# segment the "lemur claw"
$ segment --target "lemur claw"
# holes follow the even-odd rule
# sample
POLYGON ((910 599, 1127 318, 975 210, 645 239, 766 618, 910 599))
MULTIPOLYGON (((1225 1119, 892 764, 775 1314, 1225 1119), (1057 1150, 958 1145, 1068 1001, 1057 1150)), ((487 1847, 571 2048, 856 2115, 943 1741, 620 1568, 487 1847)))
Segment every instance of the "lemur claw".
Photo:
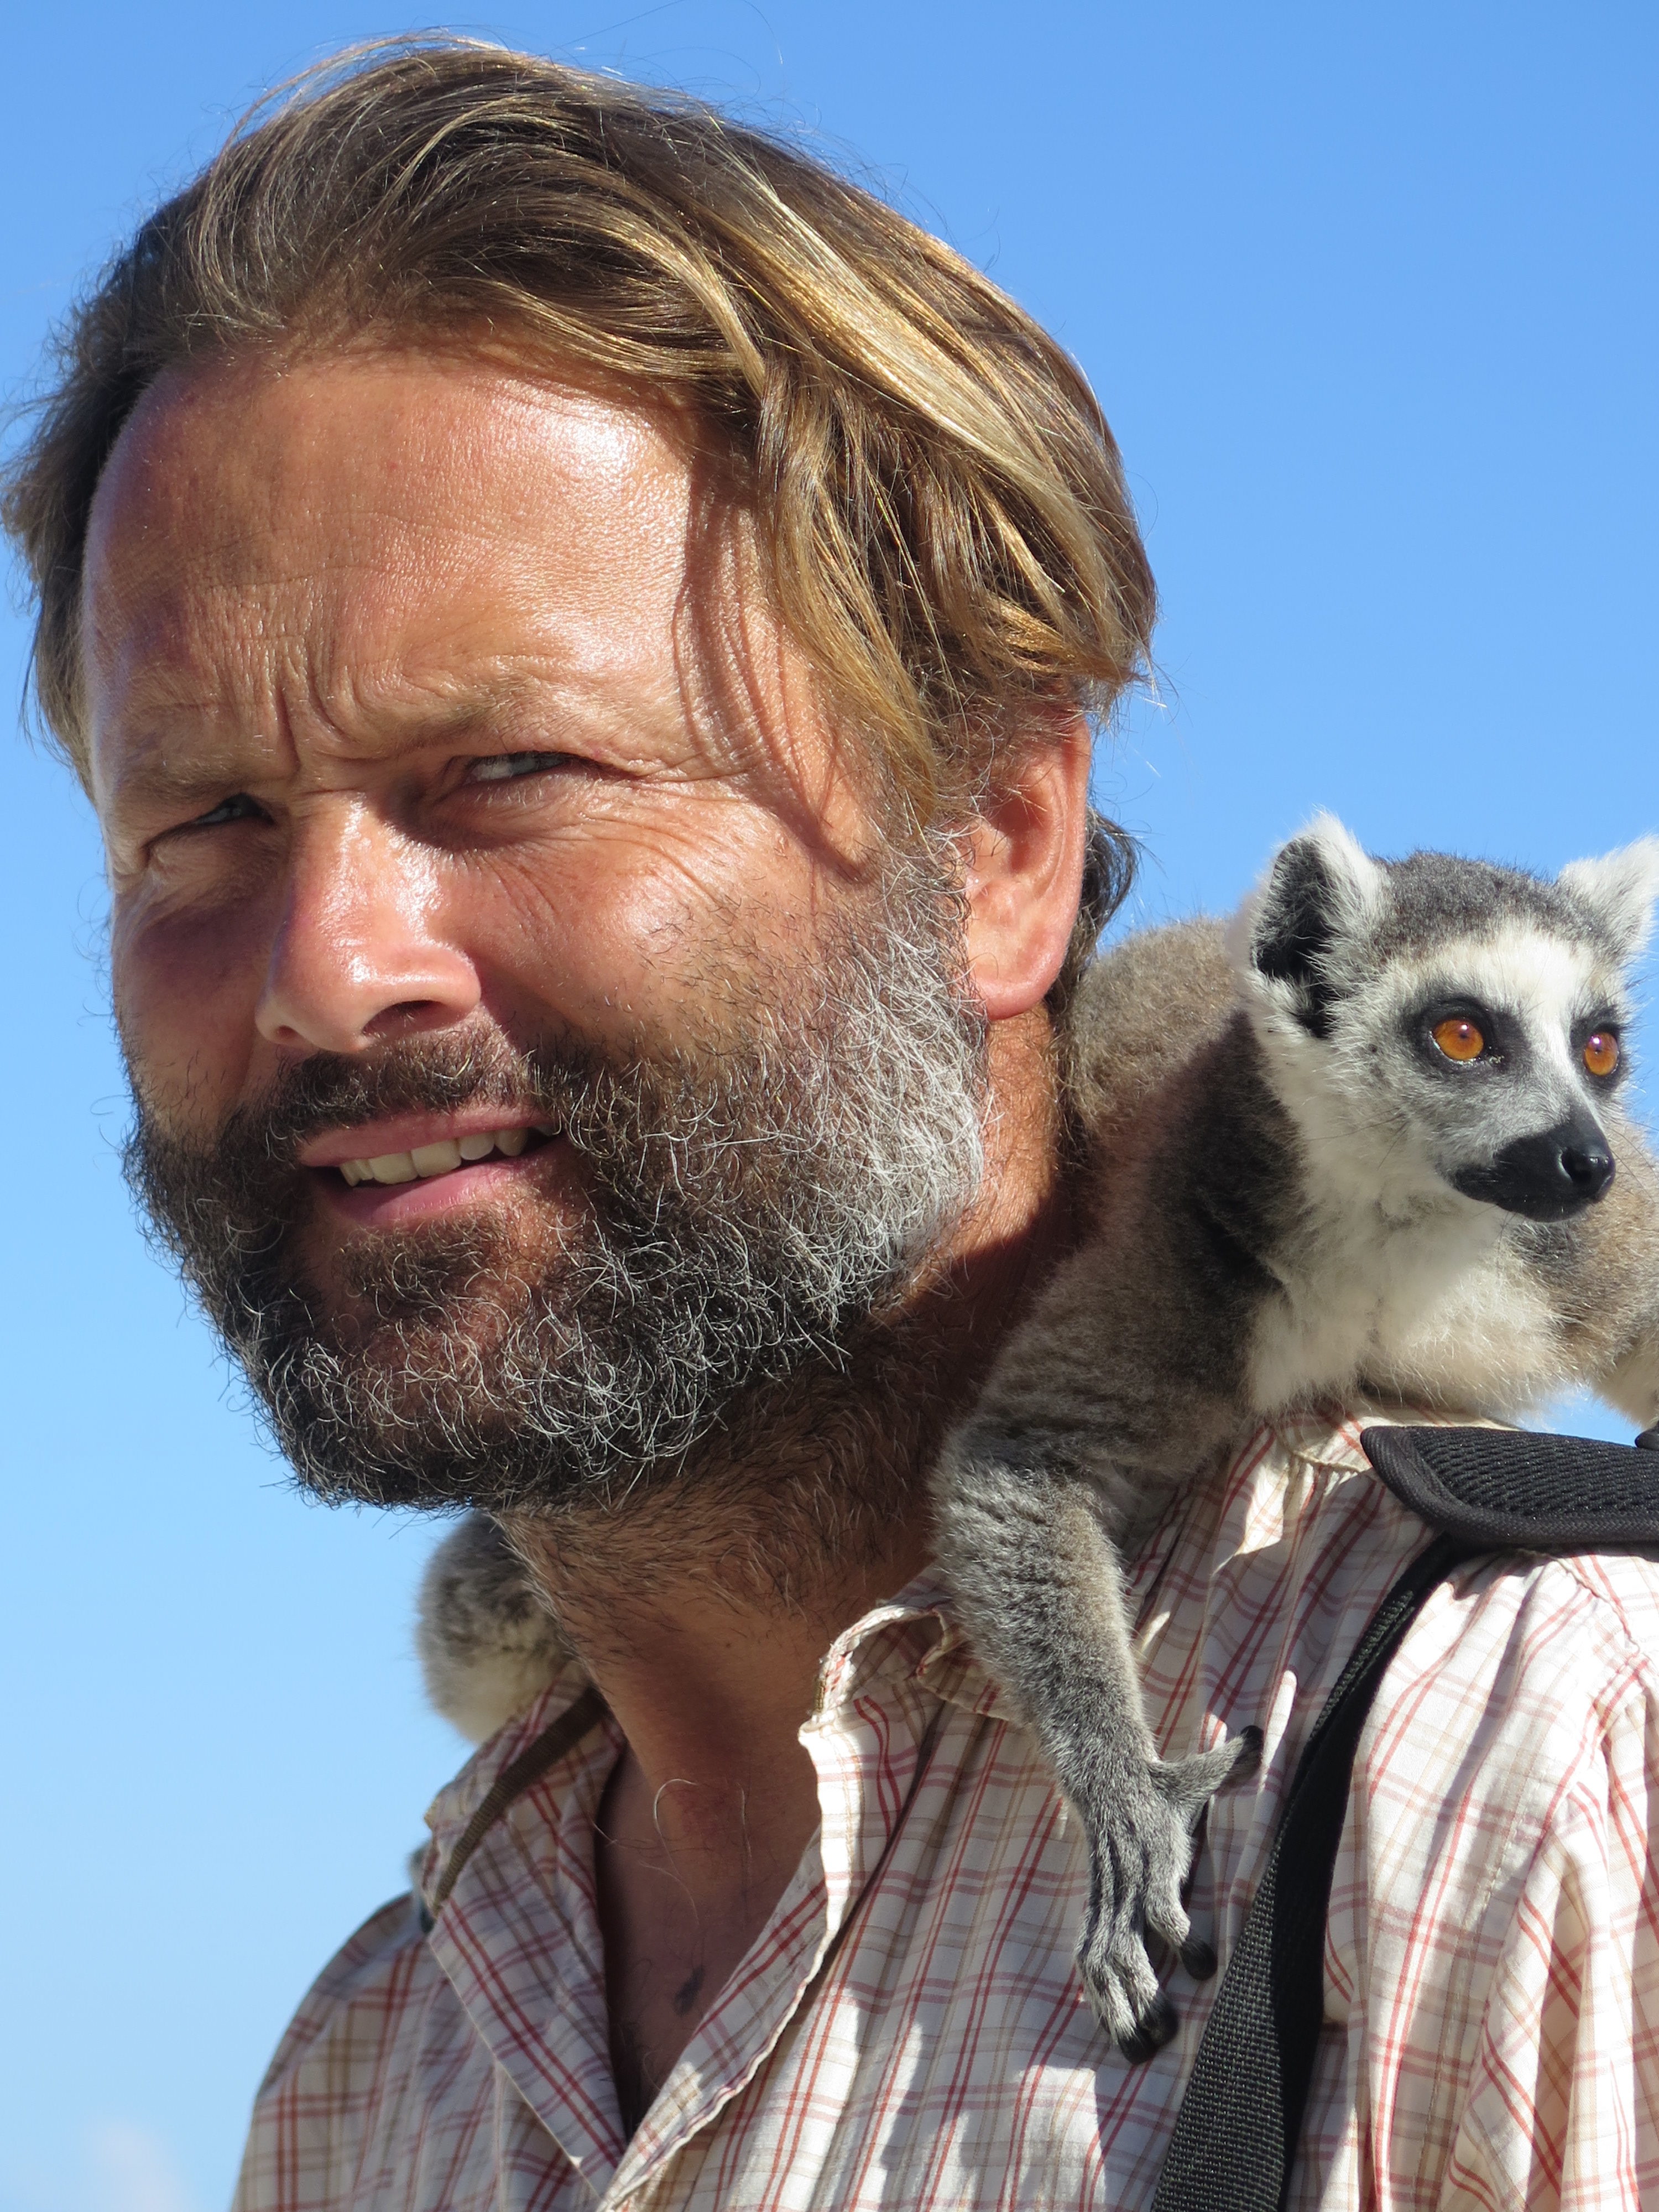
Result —
POLYGON ((1130 2064, 1150 2059, 1176 2033, 1176 2014, 1158 1983, 1146 1945, 1150 1937, 1165 1946, 1195 1979, 1214 1972, 1216 1957, 1210 1943, 1194 1936, 1180 1894, 1191 1863, 1196 1825, 1210 1799, 1223 1783, 1254 1773, 1259 1763, 1262 1741, 1261 1729, 1250 1727, 1212 1751, 1176 1763, 1147 1762, 1136 1790, 1115 1794, 1109 1806, 1086 1815, 1091 1858, 1091 1898, 1076 1958, 1086 1994, 1102 2027, 1130 2064))

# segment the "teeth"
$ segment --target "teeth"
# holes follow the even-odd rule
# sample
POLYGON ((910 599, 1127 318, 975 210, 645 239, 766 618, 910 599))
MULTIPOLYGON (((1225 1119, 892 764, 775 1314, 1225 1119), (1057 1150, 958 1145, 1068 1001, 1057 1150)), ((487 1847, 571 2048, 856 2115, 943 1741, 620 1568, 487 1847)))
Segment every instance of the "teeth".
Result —
MULTIPOLYGON (((384 1185, 402 1184, 418 1178, 428 1179, 452 1172, 461 1165, 484 1159, 493 1152, 514 1158, 525 1152, 531 1132, 523 1127, 472 1133, 458 1139, 442 1139, 402 1152, 339 1162, 339 1172, 349 1187, 371 1182, 384 1185)), ((538 1133, 550 1137, 554 1132, 542 1129, 538 1133)))

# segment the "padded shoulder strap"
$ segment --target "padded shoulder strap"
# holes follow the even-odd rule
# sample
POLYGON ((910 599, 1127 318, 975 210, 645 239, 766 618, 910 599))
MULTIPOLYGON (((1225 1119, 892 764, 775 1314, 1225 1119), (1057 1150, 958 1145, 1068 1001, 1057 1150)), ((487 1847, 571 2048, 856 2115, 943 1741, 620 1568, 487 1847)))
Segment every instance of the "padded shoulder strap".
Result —
POLYGON ((1153 2212, 1280 2212, 1287 2195, 1322 2021, 1324 1935, 1330 1885, 1346 1814, 1353 1755, 1372 1699, 1392 1657, 1430 1591, 1462 1561, 1495 1549, 1552 1553, 1659 1547, 1659 1431, 1644 1433, 1642 1450, 1580 1439, 1488 1429, 1368 1426, 1361 1435, 1368 1458, 1389 1487, 1440 1534, 1389 1589, 1316 1723, 1297 1766, 1266 1865, 1206 2022, 1154 2198, 1153 2212))
POLYGON ((1567 1437, 1486 1427, 1371 1426, 1364 1429, 1360 1440, 1374 1469, 1394 1493, 1433 1528, 1485 1550, 1519 1550, 1556 1554, 1659 1547, 1659 1451, 1567 1437))

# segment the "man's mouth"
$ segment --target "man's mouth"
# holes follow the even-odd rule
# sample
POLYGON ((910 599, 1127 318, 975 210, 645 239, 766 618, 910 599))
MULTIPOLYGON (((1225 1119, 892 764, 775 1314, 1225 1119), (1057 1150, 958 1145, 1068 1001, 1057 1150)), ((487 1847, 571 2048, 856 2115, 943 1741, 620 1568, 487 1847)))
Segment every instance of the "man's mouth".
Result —
POLYGON ((532 1147, 539 1147, 556 1133, 550 1129, 520 1126, 439 1139, 408 1150, 338 1161, 337 1171, 349 1187, 369 1182, 389 1186, 439 1178, 495 1156, 514 1159, 532 1147))

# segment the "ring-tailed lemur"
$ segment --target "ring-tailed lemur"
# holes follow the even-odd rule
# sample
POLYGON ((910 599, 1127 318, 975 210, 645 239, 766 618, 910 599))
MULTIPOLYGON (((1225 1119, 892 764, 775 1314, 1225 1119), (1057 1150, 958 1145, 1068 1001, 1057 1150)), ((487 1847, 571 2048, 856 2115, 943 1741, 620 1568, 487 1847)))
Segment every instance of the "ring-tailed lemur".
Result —
MULTIPOLYGON (((1089 1838, 1095 1879, 1078 1960, 1090 1998, 1108 2032, 1133 2056, 1157 2048, 1173 2022, 1144 1948, 1147 1930, 1201 1964, 1179 1899, 1196 1817, 1218 1784, 1255 1756, 1255 1731, 1194 1759, 1160 1765, 1144 1723, 1118 1565, 1170 1498, 1257 1419, 1301 1402, 1376 1395, 1468 1413, 1510 1416, 1571 1386, 1593 1386, 1643 1424, 1659 1413, 1659 1169, 1613 1099, 1623 1070, 1628 974, 1659 891, 1659 839, 1565 870, 1555 882, 1431 853, 1381 864, 1328 817, 1283 848, 1231 929, 1200 921, 1132 936, 1086 974, 1073 1016, 1073 1099, 1085 1146, 1084 1239, 1000 1353, 976 1410, 949 1441, 934 1479, 941 1562, 979 1656, 1035 1727, 1089 1838)), ((492 1523, 471 1515, 435 1553, 423 1591, 420 1646, 434 1702, 474 1737, 502 1723, 569 1655, 492 1523)))
POLYGON ((1572 1386, 1590 1386, 1642 1425, 1659 1412, 1659 1170, 1619 1106, 1629 972, 1659 893, 1659 839, 1565 869, 1555 881, 1428 852, 1389 865, 1369 858, 1340 824, 1326 817, 1282 848, 1230 933, 1200 921, 1132 938, 1085 978, 1075 1031, 1079 1103, 1088 1141, 1085 1237, 1002 1349, 973 1414, 947 1440, 935 1478, 940 1562, 978 1656, 1034 1726, 1090 1840, 1092 1881, 1078 1964, 1101 2024, 1130 2056, 1147 2056, 1174 2028, 1144 1945, 1148 1930, 1200 1966, 1180 1898, 1197 1815, 1224 1778, 1255 1763, 1257 1730, 1187 1760, 1159 1762, 1143 1717, 1118 1562, 1182 1486, 1261 1419, 1302 1404, 1377 1396, 1474 1414, 1510 1418, 1572 1386))

